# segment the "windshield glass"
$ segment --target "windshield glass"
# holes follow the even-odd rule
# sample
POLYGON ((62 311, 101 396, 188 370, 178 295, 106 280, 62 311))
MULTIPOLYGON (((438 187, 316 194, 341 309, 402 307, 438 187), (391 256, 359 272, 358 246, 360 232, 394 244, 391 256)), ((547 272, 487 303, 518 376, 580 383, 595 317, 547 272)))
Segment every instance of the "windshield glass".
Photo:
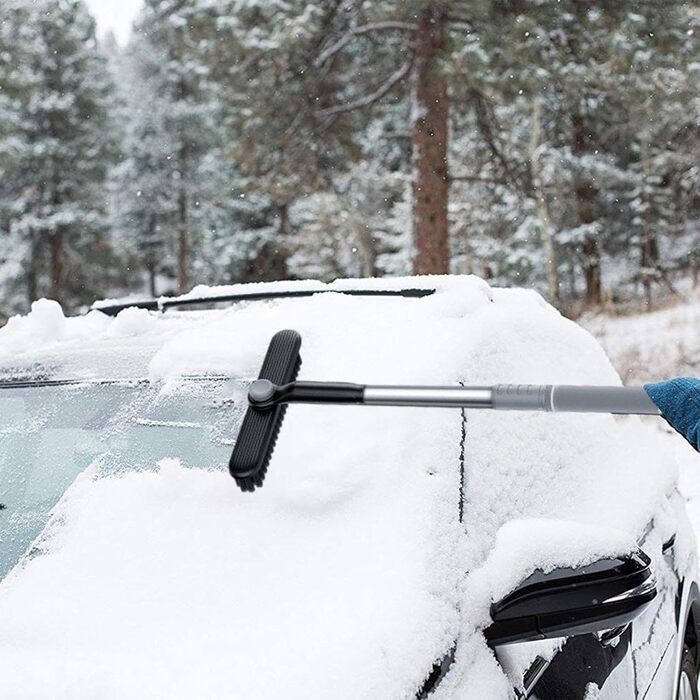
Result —
POLYGON ((78 475, 91 465, 105 472, 151 469, 163 458, 176 457, 187 467, 217 469, 226 466, 246 405, 244 385, 238 381, 222 378, 181 379, 176 385, 155 386, 146 382, 125 382, 24 386, 0 389, 0 580, 20 560, 47 523, 51 510, 78 475))

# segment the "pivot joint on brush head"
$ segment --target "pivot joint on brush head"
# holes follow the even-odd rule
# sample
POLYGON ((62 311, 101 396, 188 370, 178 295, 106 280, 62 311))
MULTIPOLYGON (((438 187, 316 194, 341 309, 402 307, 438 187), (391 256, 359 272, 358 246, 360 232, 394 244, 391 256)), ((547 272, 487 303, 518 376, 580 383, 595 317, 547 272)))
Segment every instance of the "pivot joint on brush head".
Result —
POLYGON ((261 411, 268 410, 276 405, 290 403, 311 403, 340 404, 363 403, 365 393, 365 386, 351 383, 311 382, 292 382, 281 385, 276 385, 266 379, 258 379, 251 384, 248 395, 250 406, 256 410, 261 411))

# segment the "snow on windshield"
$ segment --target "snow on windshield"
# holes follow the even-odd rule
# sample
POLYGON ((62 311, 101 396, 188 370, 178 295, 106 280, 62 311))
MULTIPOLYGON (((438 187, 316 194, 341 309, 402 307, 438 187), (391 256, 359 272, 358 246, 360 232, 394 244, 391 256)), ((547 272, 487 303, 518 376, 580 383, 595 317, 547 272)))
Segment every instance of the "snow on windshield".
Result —
MULTIPOLYGON (((102 477, 88 470, 66 494, 36 547, 41 553, 15 568, 0 586, 0 692, 5 695, 91 697, 205 697, 306 698, 413 697, 432 667, 456 643, 455 662, 434 697, 508 697, 518 674, 506 677, 482 638, 490 601, 538 566, 576 565, 631 548, 652 518, 661 523, 673 517, 661 511, 661 498, 675 489, 676 467, 638 420, 596 416, 476 412, 436 409, 294 406, 289 410, 263 490, 242 495, 220 465, 195 469, 175 448, 158 470, 102 477), (609 527, 598 527, 603 512, 609 527)), ((100 328, 80 340, 82 353, 116 345, 139 353, 147 343, 150 380, 167 385, 183 375, 213 373, 255 377, 271 335, 282 328, 295 328, 303 335, 301 379, 413 384, 576 383, 616 384, 620 381, 594 338, 529 292, 493 289, 472 278, 436 280, 437 294, 419 299, 364 299, 332 294, 303 299, 241 305, 225 311, 160 317, 145 311, 129 312, 148 332, 130 335, 113 331, 119 320, 99 319, 100 328)), ((12 362, 35 360, 26 317, 0 331, 0 348, 12 362)), ((55 356, 74 351, 81 324, 99 324, 88 316, 58 338, 46 339, 55 356)), ((677 543, 679 559, 690 557, 690 543, 677 543)))
POLYGON ((0 558, 0 581, 18 561, 47 523, 50 511, 77 476, 96 461, 103 464, 104 473, 112 474, 118 471, 153 469, 160 458, 176 453, 192 467, 209 468, 226 463, 246 406, 245 388, 240 382, 218 378, 198 378, 179 381, 166 389, 142 382, 102 382, 22 386, 8 385, 0 393, 0 558))

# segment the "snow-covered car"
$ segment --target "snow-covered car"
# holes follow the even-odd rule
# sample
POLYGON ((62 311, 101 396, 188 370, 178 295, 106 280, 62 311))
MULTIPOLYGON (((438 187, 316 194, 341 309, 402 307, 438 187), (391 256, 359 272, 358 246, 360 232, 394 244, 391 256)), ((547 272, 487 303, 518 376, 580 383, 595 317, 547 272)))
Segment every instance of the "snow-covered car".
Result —
POLYGON ((274 332, 295 328, 305 337, 301 378, 402 384, 513 383, 619 384, 619 378, 593 337, 528 291, 493 289, 474 277, 279 283, 195 289, 188 295, 151 301, 101 302, 83 317, 66 318, 55 302, 37 301, 28 316, 12 318, 0 335, 0 696, 11 698, 567 698, 697 698, 699 600, 695 540, 676 486, 677 468, 652 430, 635 417, 407 408, 297 406, 287 415, 264 487, 250 494, 238 491, 226 468, 247 403, 247 391, 274 332))

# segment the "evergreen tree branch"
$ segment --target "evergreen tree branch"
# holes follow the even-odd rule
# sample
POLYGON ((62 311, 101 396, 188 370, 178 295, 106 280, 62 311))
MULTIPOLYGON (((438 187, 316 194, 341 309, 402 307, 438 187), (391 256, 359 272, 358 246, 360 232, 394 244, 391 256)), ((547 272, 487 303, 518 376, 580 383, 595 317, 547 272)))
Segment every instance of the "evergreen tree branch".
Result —
POLYGON ((505 175, 505 179, 518 190, 530 195, 532 191, 532 184, 513 169, 512 165, 500 149, 498 142, 498 133, 499 126, 492 106, 484 94, 476 89, 471 89, 471 96, 474 103, 477 127, 491 153, 501 166, 505 175))
POLYGON ((339 39, 322 51, 314 61, 314 66, 319 67, 326 63, 329 59, 340 51, 357 36, 364 35, 380 31, 415 31, 416 28, 414 24, 396 21, 384 21, 371 23, 359 26, 350 30, 339 39))
POLYGON ((392 88, 408 76, 413 66, 413 57, 411 57, 386 80, 387 81, 375 91, 353 101, 344 104, 340 104, 327 108, 315 111, 314 114, 317 118, 323 118, 352 111, 370 106, 380 100, 393 89, 392 88))
POLYGON ((508 184, 506 180, 502 178, 494 178, 474 176, 464 175, 449 175, 449 182, 479 182, 483 183, 504 185, 508 184))

